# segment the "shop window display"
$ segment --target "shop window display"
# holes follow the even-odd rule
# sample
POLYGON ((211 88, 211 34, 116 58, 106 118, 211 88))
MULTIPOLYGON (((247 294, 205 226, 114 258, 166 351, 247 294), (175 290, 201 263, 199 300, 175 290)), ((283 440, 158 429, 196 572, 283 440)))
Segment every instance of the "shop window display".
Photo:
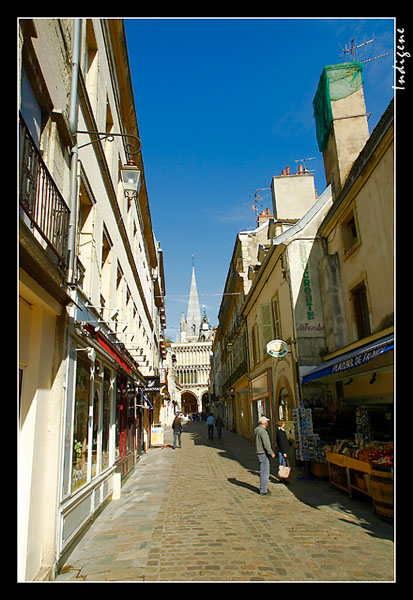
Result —
POLYGON ((278 405, 278 418, 281 420, 286 421, 290 420, 289 401, 289 395, 287 390, 283 388, 280 392, 279 396, 278 405))
POLYGON ((102 455, 101 455, 102 471, 109 467, 110 461, 109 455, 110 415, 111 391, 111 384, 110 373, 105 369, 104 375, 103 396, 102 432, 102 455))
POLYGON ((99 456, 98 448, 99 434, 99 424, 100 402, 100 386, 95 382, 94 396, 93 401, 93 412, 92 435, 92 459, 91 474, 92 478, 96 476, 99 472, 98 464, 99 456))
POLYGON ((79 488, 87 482, 88 452, 88 416, 90 389, 90 362, 82 357, 78 356, 77 363, 75 394, 75 406, 74 419, 73 442, 71 488, 72 492, 79 488))

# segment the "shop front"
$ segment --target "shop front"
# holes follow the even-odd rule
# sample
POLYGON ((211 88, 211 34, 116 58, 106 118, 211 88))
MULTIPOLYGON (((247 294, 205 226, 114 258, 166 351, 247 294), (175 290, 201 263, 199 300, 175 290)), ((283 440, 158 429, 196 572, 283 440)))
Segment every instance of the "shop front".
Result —
POLYGON ((75 328, 69 339, 69 356, 67 372, 66 411, 65 413, 63 458, 59 512, 59 561, 86 525, 111 497, 115 473, 120 473, 122 478, 130 472, 143 449, 143 432, 145 424, 145 412, 149 412, 149 404, 141 405, 139 387, 143 385, 143 379, 130 359, 119 351, 109 339, 90 322, 84 322, 75 328))
POLYGON ((233 389, 234 391, 233 414, 234 424, 236 433, 241 436, 252 441, 254 438, 252 423, 252 416, 249 407, 249 396, 248 379, 246 375, 234 383, 233 389))
POLYGON ((272 390, 272 372, 270 367, 252 379, 250 381, 250 387, 251 409, 253 428, 257 427, 260 416, 265 416, 270 419, 270 427, 267 429, 270 434, 272 444, 275 444, 275 411, 272 390))
POLYGON ((309 371, 302 378, 303 406, 295 414, 297 458, 311 463, 313 474, 327 476, 332 484, 348 492, 350 496, 356 491, 372 498, 376 512, 390 516, 392 512, 392 496, 388 493, 384 503, 376 497, 383 490, 373 483, 381 478, 376 472, 388 473, 387 487, 392 486, 394 464, 393 459, 394 419, 393 381, 394 339, 391 333, 329 358, 320 366, 309 371))

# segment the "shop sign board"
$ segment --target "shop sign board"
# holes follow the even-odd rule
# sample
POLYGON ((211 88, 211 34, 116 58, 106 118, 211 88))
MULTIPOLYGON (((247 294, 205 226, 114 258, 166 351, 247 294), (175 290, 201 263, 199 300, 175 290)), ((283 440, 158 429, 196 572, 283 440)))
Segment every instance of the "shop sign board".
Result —
POLYGON ((304 384, 314 379, 317 379, 327 375, 340 373, 347 370, 361 366, 368 362, 389 351, 394 349, 394 340, 392 334, 379 342, 373 343, 363 349, 355 350, 335 359, 331 360, 311 371, 303 377, 302 382, 304 384))
POLYGON ((143 391, 147 393, 151 392, 156 393, 161 391, 160 383, 160 379, 159 375, 154 377, 146 378, 146 387, 143 388, 143 391))
POLYGON ((164 428, 162 427, 156 426, 152 426, 151 429, 151 446, 163 446, 164 444, 164 428))
POLYGON ((281 358, 288 354, 288 344, 282 340, 277 339, 271 341, 267 343, 266 349, 267 353, 272 357, 281 358))

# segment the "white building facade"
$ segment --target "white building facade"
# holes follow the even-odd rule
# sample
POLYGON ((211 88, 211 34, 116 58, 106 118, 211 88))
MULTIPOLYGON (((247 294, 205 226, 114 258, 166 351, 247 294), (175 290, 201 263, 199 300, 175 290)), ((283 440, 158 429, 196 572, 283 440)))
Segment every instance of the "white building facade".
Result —
POLYGON ((151 425, 161 404, 160 379, 166 354, 163 331, 165 326, 163 261, 161 248, 153 235, 134 100, 123 19, 41 19, 19 19, 20 133, 19 248, 20 252, 19 355, 19 581, 53 579, 60 563, 87 524, 112 496, 114 485, 127 475, 150 444, 151 425), (127 194, 120 173, 129 162, 139 174, 139 185, 134 194, 127 194))
POLYGON ((170 346, 173 368, 174 388, 176 404, 183 413, 189 415, 195 413, 206 412, 209 406, 209 381, 210 375, 213 332, 205 313, 201 316, 194 266, 193 267, 187 315, 182 314, 179 339, 170 346))

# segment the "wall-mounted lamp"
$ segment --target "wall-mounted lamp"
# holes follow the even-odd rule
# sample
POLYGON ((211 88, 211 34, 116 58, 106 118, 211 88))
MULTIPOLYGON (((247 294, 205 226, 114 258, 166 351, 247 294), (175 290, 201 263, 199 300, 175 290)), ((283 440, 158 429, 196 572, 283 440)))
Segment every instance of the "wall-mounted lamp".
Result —
POLYGON ((74 349, 75 352, 82 351, 86 351, 89 359, 93 364, 95 362, 96 354, 96 352, 94 348, 90 347, 86 347, 84 348, 80 348, 74 349))
POLYGON ((139 192, 141 181, 141 172, 133 161, 129 161, 121 170, 121 176, 124 188, 124 193, 127 198, 131 199, 137 196, 139 192))
POLYGON ((370 378, 369 384, 371 384, 375 383, 376 379, 376 373, 375 371, 372 375, 371 380, 370 378))

